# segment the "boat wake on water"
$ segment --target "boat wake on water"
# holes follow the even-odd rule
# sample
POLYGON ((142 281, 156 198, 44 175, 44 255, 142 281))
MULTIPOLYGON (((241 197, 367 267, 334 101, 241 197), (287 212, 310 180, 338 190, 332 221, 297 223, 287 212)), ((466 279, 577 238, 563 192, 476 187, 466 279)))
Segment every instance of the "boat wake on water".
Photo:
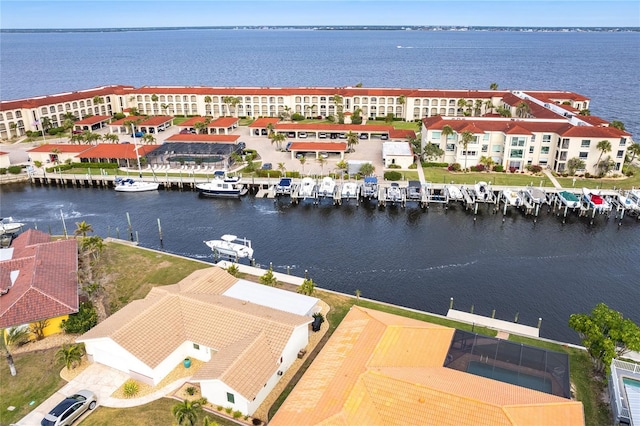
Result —
POLYGON ((459 268, 463 268, 477 264, 478 260, 462 263, 448 264, 433 266, 424 268, 408 269, 410 268, 394 269, 375 269, 363 271, 358 271, 352 273, 356 275, 369 274, 391 273, 393 274, 397 273, 410 272, 427 272, 431 271, 448 269, 459 268))

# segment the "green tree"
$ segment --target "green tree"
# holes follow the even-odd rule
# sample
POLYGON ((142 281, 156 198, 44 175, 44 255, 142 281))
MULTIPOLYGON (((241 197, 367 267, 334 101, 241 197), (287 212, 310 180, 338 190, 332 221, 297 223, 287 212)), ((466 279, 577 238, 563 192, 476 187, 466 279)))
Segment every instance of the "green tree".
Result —
POLYGON ((88 131, 84 131, 81 136, 82 136, 83 141, 87 144, 95 144, 101 137, 99 134, 88 131))
POLYGON ((104 102, 104 98, 100 96, 94 96, 93 99, 93 103, 96 105, 103 104, 104 102))
POLYGON ((42 117, 40 121, 41 121, 42 129, 44 131, 52 127, 52 123, 50 118, 48 117, 42 117))
POLYGON ((492 100, 491 99, 487 99, 484 103, 485 108, 488 113, 493 113, 493 111, 495 108, 495 107, 492 100))
POLYGON ((444 137, 446 143, 450 138, 450 136, 454 136, 456 133, 451 126, 447 125, 444 125, 441 131, 441 138, 444 137))
POLYGON ((198 134, 202 134, 205 133, 205 128, 206 130, 207 126, 204 122, 205 121, 199 121, 195 123, 194 126, 195 129, 198 134))
POLYGON ((270 139, 272 144, 275 144, 277 149, 280 150, 282 149, 282 144, 286 139, 285 133, 281 133, 274 132, 270 133, 269 138, 270 139))
POLYGON ((462 98, 457 100, 457 108, 458 106, 457 112, 460 114, 464 114, 464 111, 467 106, 467 100, 462 98))
POLYGON ((97 313, 91 302, 81 302, 79 308, 78 313, 69 315, 68 319, 61 321, 61 327, 67 334, 79 334, 84 333, 95 326, 98 320, 97 313))
POLYGON ((99 236, 91 236, 89 237, 84 237, 81 241, 81 249, 83 253, 88 254, 92 256, 94 260, 98 259, 104 248, 104 243, 103 239, 99 236))
POLYGON ((63 120, 70 120, 73 122, 77 121, 78 119, 74 114, 70 112, 66 112, 62 117, 63 120))
POLYGON ((76 228, 74 232, 74 235, 78 236, 79 235, 83 237, 84 238, 86 237, 88 233, 90 233, 94 232, 92 226, 85 221, 81 221, 83 222, 76 222, 76 228))
POLYGON ((329 161, 321 156, 316 159, 316 160, 321 166, 321 176, 323 175, 324 171, 324 165, 329 161))
POLYGON ((163 110, 164 114, 168 114, 169 104, 165 103, 162 103, 160 106, 162 112, 163 110))
POLYGON ((145 133, 142 138, 142 142, 146 144, 153 144, 156 140, 152 133, 145 133))
POLYGON ((627 152, 627 153, 631 154, 631 158, 629 160, 630 164, 634 161, 637 156, 640 156, 640 143, 633 143, 628 147, 627 152))
POLYGON ((234 264, 230 264, 226 269, 227 272, 231 275, 235 277, 238 277, 240 273, 240 271, 238 265, 234 264))
POLYGON ((360 167, 359 172, 362 176, 368 176, 372 175, 375 171, 375 167, 370 162, 366 162, 360 167))
POLYGON ((300 156, 299 159, 301 166, 301 170, 302 168, 301 174, 304 174, 304 165, 306 162, 306 157, 304 156, 300 156))
POLYGON ((586 116, 590 116, 591 114, 589 109, 583 109, 579 111, 579 115, 586 116))
POLYGON ((103 142, 108 143, 117 143, 119 142, 119 138, 117 134, 111 133, 107 133, 103 135, 102 134, 102 138, 103 142))
POLYGON ((395 115, 392 113, 387 113, 384 120, 385 122, 385 123, 389 124, 393 122, 395 118, 395 115))
POLYGON ((461 135, 461 138, 459 142, 465 152, 465 169, 466 171, 467 167, 468 145, 475 139, 475 137, 472 133, 468 131, 464 131, 461 135))
POLYGON ((483 165, 484 165, 487 170, 491 170, 492 167, 495 163, 492 157, 488 156, 481 156, 479 160, 479 163, 483 165))
POLYGON ((9 349, 9 346, 5 340, 6 332, 5 328, 0 328, 0 348, 4 354, 6 359, 12 376, 16 376, 17 372, 14 361, 9 349))
POLYGON ((571 315, 569 319, 569 326, 577 332, 593 361, 598 371, 608 371, 611 361, 617 356, 622 356, 630 351, 640 351, 640 328, 628 318, 624 318, 623 314, 610 308, 603 302, 595 306, 590 315, 584 313, 571 315))
POLYGON ((584 161, 577 157, 573 157, 567 161, 567 168, 568 172, 570 175, 574 175, 577 169, 584 169, 585 165, 584 161))
POLYGON ((596 162, 596 169, 600 169, 600 162, 603 155, 604 154, 610 152, 612 148, 611 143, 607 140, 602 140, 597 143, 596 147, 600 152, 600 154, 597 161, 596 162))
POLYGON ((203 426, 219 426, 218 423, 212 420, 207 416, 206 415, 203 419, 203 426))
POLYGON ((312 279, 305 279, 301 285, 299 286, 297 291, 298 293, 310 296, 314 295, 313 294, 315 289, 315 285, 312 279))
POLYGON ((152 102, 157 102, 159 99, 158 95, 154 94, 152 94, 151 99, 152 102))
POLYGON ((272 267, 270 267, 265 274, 260 277, 259 278, 260 283, 265 285, 274 287, 278 285, 278 281, 273 272, 272 267))
POLYGON ((511 111, 509 108, 500 106, 496 108, 496 112, 502 117, 510 117, 512 116, 511 111))
POLYGON ((516 109, 516 116, 520 118, 525 118, 530 115, 530 108, 529 104, 523 101, 522 101, 517 104, 516 109))
POLYGON ((612 127, 616 128, 622 131, 626 131, 624 123, 618 120, 612 120, 614 121, 610 122, 609 126, 612 127))
POLYGON ((172 413, 175 418, 178 425, 183 426, 195 426, 199 416, 203 412, 201 400, 192 401, 184 399, 184 401, 176 404, 172 407, 172 413))
POLYGON ((427 143, 424 148, 423 153, 424 158, 425 158, 429 161, 434 161, 440 158, 444 155, 444 150, 443 150, 436 144, 431 143, 427 143))
POLYGON ((481 114, 483 103, 484 102, 480 99, 476 99, 474 103, 474 115, 476 116, 480 116, 481 114))
POLYGON ((284 162, 279 162, 278 165, 278 170, 281 172, 282 176, 286 176, 286 167, 284 162))
POLYGON ((30 324, 29 329, 29 330, 35 337, 37 341, 44 339, 45 335, 44 336, 44 331, 49 324, 49 320, 48 319, 44 319, 42 320, 36 321, 30 324))
POLYGON ((29 327, 23 326, 17 326, 6 330, 5 335, 6 345, 12 348, 21 346, 29 341, 31 336, 31 331, 29 327))
POLYGON ((357 134, 351 131, 350 131, 346 133, 346 139, 348 150, 349 152, 353 152, 353 146, 358 144, 359 140, 357 134))
POLYGON ((68 344, 63 344, 61 348, 57 351, 56 356, 58 360, 63 362, 68 370, 73 369, 80 365, 85 352, 84 349, 84 344, 70 344, 66 343, 68 344))
POLYGON ((489 87, 491 91, 492 90, 498 90, 498 83, 494 82, 492 82, 489 87))
POLYGON ((398 99, 398 104, 402 107, 401 114, 400 118, 405 118, 405 114, 404 107, 406 103, 406 97, 405 95, 401 95, 398 99))
POLYGON ((597 163, 596 168, 597 166, 598 175, 601 177, 605 175, 609 172, 614 169, 615 165, 615 162, 610 158, 612 157, 608 156, 603 159, 597 163))

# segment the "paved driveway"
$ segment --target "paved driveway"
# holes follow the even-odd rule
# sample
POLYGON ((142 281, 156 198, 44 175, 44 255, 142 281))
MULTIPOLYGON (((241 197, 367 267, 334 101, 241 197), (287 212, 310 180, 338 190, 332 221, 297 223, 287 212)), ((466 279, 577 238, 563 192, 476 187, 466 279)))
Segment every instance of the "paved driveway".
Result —
POLYGON ((88 389, 96 394, 98 405, 107 400, 113 392, 119 388, 129 377, 124 373, 97 363, 92 363, 86 369, 37 407, 30 413, 18 422, 16 425, 34 426, 39 426, 42 419, 51 409, 66 397, 71 395, 82 389, 88 389))

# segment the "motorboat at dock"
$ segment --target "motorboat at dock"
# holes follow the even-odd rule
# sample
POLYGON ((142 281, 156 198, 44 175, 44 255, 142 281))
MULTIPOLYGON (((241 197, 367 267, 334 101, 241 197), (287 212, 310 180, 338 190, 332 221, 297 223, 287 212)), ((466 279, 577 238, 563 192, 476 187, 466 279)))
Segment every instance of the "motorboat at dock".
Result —
POLYGON ((315 198, 317 194, 316 189, 316 184, 314 179, 310 177, 306 177, 302 179, 299 189, 298 197, 303 199, 310 198, 315 198))
POLYGON ((346 200, 351 199, 357 199, 359 195, 359 190, 360 186, 354 182, 344 182, 341 186, 341 198, 346 200))
POLYGON ((377 178, 373 176, 369 176, 364 178, 364 182, 361 191, 361 196, 364 198, 377 198, 378 194, 378 182, 377 178))
POLYGON ((406 189, 407 193, 407 201, 422 201, 423 194, 423 190, 421 182, 417 180, 410 180, 406 189))
POLYGON ((253 259, 253 249, 251 246, 251 241, 244 238, 238 238, 237 236, 229 234, 221 235, 221 239, 205 241, 204 242, 214 253, 218 257, 223 257, 236 260, 242 258, 253 259))
POLYGON ((445 195, 448 199, 448 200, 457 201, 463 201, 464 199, 462 192, 459 187, 456 186, 451 184, 452 185, 445 185, 444 189, 445 195))
POLYGON ((197 184, 196 187, 201 195, 209 197, 230 198, 237 198, 247 193, 248 189, 240 181, 240 177, 236 176, 228 176, 226 172, 221 170, 219 170, 214 172, 214 178, 209 182, 197 184))
POLYGON ((486 202, 490 202, 493 198, 493 194, 489 187, 487 183, 483 181, 479 181, 474 186, 475 196, 477 201, 486 202))
POLYGON ((290 178, 281 178, 277 185, 276 183, 275 190, 275 194, 276 196, 281 195, 290 195, 292 191, 292 179, 290 178))
POLYGON ((548 202, 547 197, 545 191, 540 188, 528 186, 522 191, 522 195, 530 202, 534 204, 543 204, 548 202))
POLYGON ((321 182, 318 191, 318 195, 321 197, 328 197, 332 198, 336 189, 336 184, 333 178, 329 177, 324 177, 321 182))
POLYGON ((580 206, 580 202, 578 198, 574 193, 567 191, 562 191, 557 194, 558 198, 562 203, 564 205, 569 208, 574 209, 579 207, 580 206))
POLYGON ((504 189, 502 192, 502 196, 505 201, 505 204, 513 206, 518 207, 522 204, 522 200, 519 195, 518 192, 512 189, 504 189))
POLYGON ((583 188, 583 201, 591 208, 600 213, 611 211, 612 208, 610 203, 603 197, 599 191, 591 190, 587 188, 583 188))
POLYGON ((117 177, 114 182, 115 185, 114 190, 120 192, 140 192, 153 191, 158 190, 159 186, 159 182, 151 182, 143 181, 142 179, 138 180, 131 178, 125 178, 117 177))
POLYGON ((24 223, 14 222, 10 216, 6 218, 0 218, 0 235, 9 235, 14 234, 20 231, 25 225, 24 223))

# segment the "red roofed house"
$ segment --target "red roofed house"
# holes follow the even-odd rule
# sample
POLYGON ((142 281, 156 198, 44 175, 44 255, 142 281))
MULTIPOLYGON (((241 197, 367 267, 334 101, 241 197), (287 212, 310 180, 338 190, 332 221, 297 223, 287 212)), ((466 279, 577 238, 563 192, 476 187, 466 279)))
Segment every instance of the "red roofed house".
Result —
POLYGON ((38 161, 44 164, 49 163, 64 163, 68 160, 74 162, 78 161, 77 155, 92 148, 94 146, 69 144, 44 144, 27 151, 32 162, 38 161))
POLYGON ((61 321, 78 311, 78 282, 77 273, 78 267, 77 240, 71 239, 52 241, 49 235, 40 231, 30 229, 17 236, 10 248, 2 250, 0 260, 0 328, 7 328, 32 324, 39 321, 48 320, 48 324, 43 331, 45 335, 59 333, 61 321))
POLYGON ((120 144, 98 144, 76 156, 82 161, 110 163, 117 163, 122 167, 131 167, 136 165, 137 158, 135 149, 137 149, 139 157, 143 158, 149 153, 161 145, 146 145, 120 144))

